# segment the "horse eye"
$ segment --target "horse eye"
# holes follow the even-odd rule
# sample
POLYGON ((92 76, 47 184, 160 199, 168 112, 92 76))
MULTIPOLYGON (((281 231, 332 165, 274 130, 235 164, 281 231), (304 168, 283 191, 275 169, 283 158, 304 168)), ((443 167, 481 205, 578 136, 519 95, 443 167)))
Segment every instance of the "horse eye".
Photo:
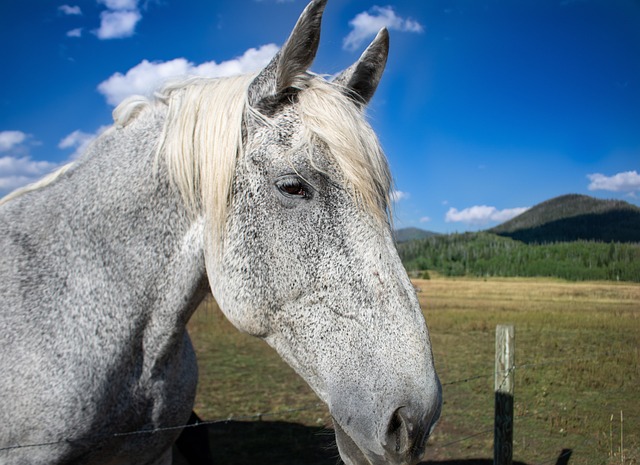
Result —
POLYGON ((291 195, 300 196, 302 196, 306 195, 306 192, 302 186, 283 186, 282 189, 287 193, 291 195))
POLYGON ((308 192, 304 184, 300 180, 295 178, 283 180, 277 185, 278 189, 285 194, 290 196, 301 197, 305 198, 308 197, 308 192))

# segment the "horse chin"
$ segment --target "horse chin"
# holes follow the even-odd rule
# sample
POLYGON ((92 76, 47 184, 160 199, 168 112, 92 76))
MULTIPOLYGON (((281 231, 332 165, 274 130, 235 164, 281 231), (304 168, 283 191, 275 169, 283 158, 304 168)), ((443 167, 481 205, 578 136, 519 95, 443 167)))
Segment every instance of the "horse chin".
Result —
POLYGON ((351 438, 342 428, 337 421, 333 419, 334 428, 339 452, 342 459, 346 465, 376 465, 383 462, 379 460, 371 461, 355 443, 351 438))
POLYGON ((332 418, 334 426, 337 446, 341 457, 345 465, 414 465, 418 463, 422 460, 424 453, 424 447, 419 450, 414 450, 410 455, 405 455, 398 457, 381 456, 369 451, 363 451, 345 431, 336 420, 332 418))

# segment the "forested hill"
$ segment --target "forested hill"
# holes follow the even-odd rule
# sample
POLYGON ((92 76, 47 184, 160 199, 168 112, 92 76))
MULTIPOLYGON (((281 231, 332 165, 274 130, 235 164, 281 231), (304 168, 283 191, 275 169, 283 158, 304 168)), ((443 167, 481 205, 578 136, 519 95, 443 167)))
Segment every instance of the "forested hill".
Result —
POLYGON ((536 205, 522 214, 488 231, 488 232, 508 237, 527 243, 536 243, 540 244, 581 240, 611 242, 640 243, 640 208, 627 202, 616 200, 602 200, 583 195, 571 194, 554 198, 536 205))
POLYGON ((399 254, 408 271, 417 271, 433 270, 448 276, 542 276, 557 277, 572 280, 618 280, 640 282, 640 208, 626 202, 613 200, 599 200, 588 196, 571 194, 555 198, 537 205, 512 220, 485 232, 441 235, 398 243, 399 254))
POLYGON ((417 228, 409 227, 405 228, 398 229, 394 231, 394 236, 397 243, 407 242, 413 240, 422 239, 438 235, 438 233, 433 232, 424 230, 417 228))
POLYGON ((446 276, 468 276, 533 277, 538 276, 555 277, 571 280, 612 280, 640 282, 640 244, 609 243, 588 241, 562 242, 550 244, 528 244, 508 238, 485 232, 442 235, 397 244, 398 252, 406 269, 411 272, 423 272, 427 270, 434 270, 446 276))

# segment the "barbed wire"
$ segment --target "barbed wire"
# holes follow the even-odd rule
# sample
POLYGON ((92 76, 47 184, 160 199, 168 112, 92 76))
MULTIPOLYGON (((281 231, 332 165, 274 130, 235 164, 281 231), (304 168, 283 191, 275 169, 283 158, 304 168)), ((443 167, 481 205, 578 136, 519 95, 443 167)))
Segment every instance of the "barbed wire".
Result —
POLYGON ((168 426, 125 432, 87 436, 75 438, 64 438, 59 440, 28 444, 19 444, 8 446, 0 447, 0 452, 11 450, 29 448, 51 446, 66 443, 70 443, 92 439, 106 439, 112 437, 122 437, 140 435, 150 435, 162 432, 181 430, 197 427, 215 425, 227 423, 233 421, 243 421, 256 419, 260 420, 264 417, 271 416, 282 416, 293 413, 315 410, 325 405, 319 402, 314 404, 298 408, 284 409, 261 413, 234 416, 232 415, 223 419, 200 421, 190 424, 168 426))
MULTIPOLYGON (((502 376, 503 378, 501 383, 496 390, 501 390, 511 373, 515 373, 519 370, 533 369, 553 365, 557 365, 574 362, 593 361, 608 357, 612 357, 617 354, 607 352, 605 353, 600 353, 589 356, 585 356, 557 359, 540 362, 529 362, 515 365, 507 370, 502 376)), ((450 441, 444 444, 433 444, 434 447, 445 448, 494 431, 494 427, 450 441)), ((493 377, 495 373, 489 374, 479 374, 456 380, 442 383, 442 386, 450 386, 493 377)), ((569 452, 564 452, 559 456, 555 456, 548 460, 538 463, 538 465, 544 465, 555 461, 573 452, 569 452)), ((514 421, 529 417, 527 414, 514 415, 514 421)), ((586 438, 582 445, 586 444, 591 438, 586 438)), ((636 351, 629 351, 635 353, 636 351)))
POLYGON ((583 356, 567 358, 550 360, 541 362, 519 364, 517 368, 524 369, 537 368, 542 366, 559 365, 570 362, 591 361, 602 358, 611 357, 615 354, 607 353, 599 353, 594 355, 588 356, 583 356))
MULTIPOLYGON (((75 438, 64 438, 59 440, 28 444, 18 444, 0 447, 0 452, 20 449, 51 446, 96 438, 103 439, 111 437, 122 437, 138 435, 155 434, 162 432, 180 430, 197 427, 217 425, 235 421, 260 420, 265 417, 273 417, 313 410, 324 407, 323 403, 318 402, 304 407, 278 410, 267 412, 235 416, 231 415, 227 418, 201 421, 192 424, 168 426, 149 429, 90 436, 75 438)), ((611 357, 611 353, 600 353, 591 356, 575 357, 539 362, 531 362, 512 366, 503 376, 503 385, 510 373, 519 370, 529 369, 578 361, 591 361, 605 357, 611 357)), ((441 445, 434 444, 434 447, 444 448, 491 432, 494 428, 490 428, 453 440, 441 445)), ((450 386, 493 377, 494 373, 489 374, 479 374, 456 380, 442 383, 442 386, 450 386)), ((543 465, 559 458, 555 457, 547 461, 538 464, 543 465)), ((520 414, 518 420, 528 416, 520 414)))
POLYGON ((18 444, 12 446, 8 446, 0 448, 0 452, 5 451, 17 449, 31 448, 49 446, 55 445, 67 442, 73 442, 67 439, 61 440, 48 442, 44 442, 24 445, 18 444))
POLYGON ((455 444, 457 444, 473 438, 487 434, 494 431, 494 428, 489 428, 473 434, 466 436, 453 440, 441 445, 434 444, 433 447, 445 448, 455 444))
MULTIPOLYGON (((616 355, 620 355, 620 351, 614 354, 610 352, 601 353, 603 352, 589 356, 583 356, 557 359, 540 362, 528 362, 514 365, 508 372, 541 367, 543 366, 558 365, 571 362, 591 361, 603 358, 612 357, 616 355)), ((474 380, 490 378, 494 376, 495 373, 485 374, 478 374, 452 381, 443 382, 442 387, 447 386, 466 383, 474 380)), ((637 351, 629 351, 629 353, 634 353, 637 351)))
POLYGON ((477 375, 462 379, 448 382, 442 383, 442 386, 448 386, 465 383, 479 379, 484 379, 489 378, 495 376, 492 374, 488 375, 484 374, 485 375, 477 375))

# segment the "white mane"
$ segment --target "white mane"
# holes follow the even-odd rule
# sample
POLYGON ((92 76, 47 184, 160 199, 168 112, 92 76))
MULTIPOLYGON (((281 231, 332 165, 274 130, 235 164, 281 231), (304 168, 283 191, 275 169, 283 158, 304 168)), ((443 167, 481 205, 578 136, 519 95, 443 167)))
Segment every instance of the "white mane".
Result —
POLYGON ((374 131, 366 121, 362 112, 340 87, 333 85, 318 76, 312 79, 304 81, 306 85, 298 98, 297 108, 306 129, 305 139, 309 144, 319 139, 327 145, 331 154, 341 170, 345 182, 362 208, 375 213, 379 217, 386 220, 390 206, 390 192, 392 180, 387 161, 374 131))
MULTIPOLYGON (((208 78, 194 78, 166 85, 156 96, 158 101, 168 106, 168 114, 158 147, 158 157, 162 157, 166 163, 172 180, 180 191, 186 204, 194 211, 203 210, 212 228, 220 228, 215 233, 221 233, 224 226, 235 170, 236 160, 243 155, 242 132, 242 121, 249 113, 268 124, 268 118, 259 114, 248 105, 248 88, 256 75, 242 75, 236 77, 216 79, 208 78)), ((391 178, 386 160, 374 132, 365 120, 361 111, 341 89, 318 76, 305 75, 298 79, 295 86, 300 89, 295 106, 305 126, 304 142, 310 144, 320 140, 327 145, 351 192, 362 207, 386 219, 390 202, 391 178)), ((125 125, 150 103, 141 97, 132 97, 113 110, 116 124, 125 125)))
MULTIPOLYGON (((248 88, 256 75, 242 75, 228 78, 193 78, 169 84, 156 93, 155 103, 168 106, 168 111, 163 131, 159 139, 157 157, 166 163, 170 177, 179 190, 187 206, 194 212, 204 212, 215 237, 221 238, 229 203, 237 159, 243 155, 242 123, 249 114, 269 125, 269 120, 248 105, 248 88)), ((314 144, 319 140, 325 143, 342 173, 343 180, 361 207, 386 220, 390 203, 391 178, 386 160, 375 134, 366 121, 361 111, 341 89, 318 76, 304 75, 297 80, 295 87, 300 89, 295 106, 305 127, 304 144, 314 144)), ((123 101, 113 112, 115 125, 125 126, 152 103, 147 98, 135 96, 123 101)))
MULTIPOLYGON (((156 96, 156 103, 168 106, 168 112, 164 128, 159 140, 157 156, 164 159, 172 180, 178 188, 187 206, 194 212, 203 210, 211 226, 219 230, 214 232, 219 238, 225 221, 237 160, 243 154, 242 133, 242 121, 249 113, 268 124, 270 120, 252 109, 247 102, 247 90, 255 75, 242 75, 236 77, 216 79, 208 78, 192 78, 166 85, 156 96)), ((319 140, 325 143, 341 171, 346 185, 362 207, 386 219, 390 202, 391 178, 387 163, 376 136, 359 109, 338 87, 317 76, 304 75, 295 84, 300 90, 295 105, 306 129, 303 139, 306 144, 313 144, 319 140)), ((113 110, 115 126, 125 126, 152 104, 147 98, 133 95, 113 110)), ((25 193, 50 184, 74 164, 69 163, 35 183, 13 192, 0 200, 1 204, 25 193)))

